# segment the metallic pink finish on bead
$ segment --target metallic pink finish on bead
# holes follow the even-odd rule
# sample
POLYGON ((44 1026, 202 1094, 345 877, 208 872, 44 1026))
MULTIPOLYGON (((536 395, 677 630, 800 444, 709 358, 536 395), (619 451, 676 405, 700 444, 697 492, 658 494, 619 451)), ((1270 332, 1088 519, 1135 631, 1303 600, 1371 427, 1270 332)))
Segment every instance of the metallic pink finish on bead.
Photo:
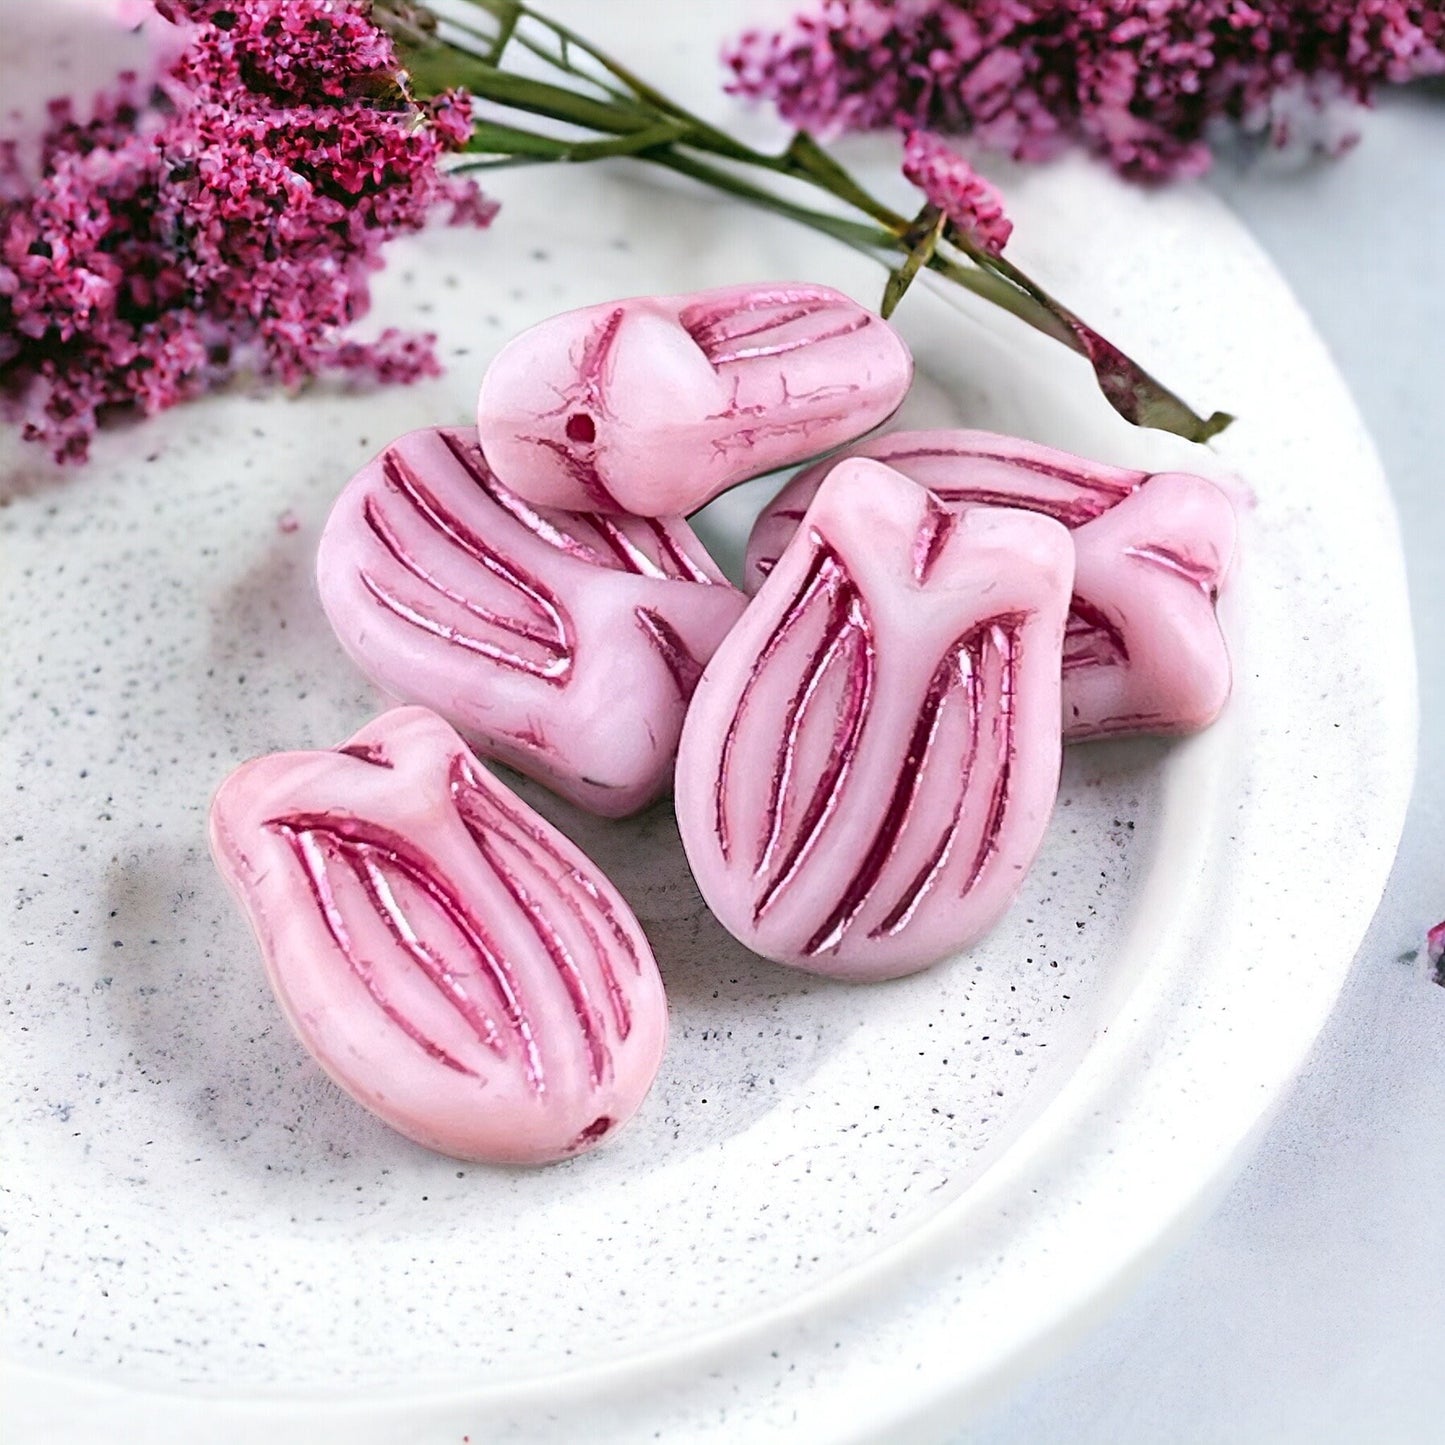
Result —
POLYGON ((730 287, 680 296, 631 298, 554 316, 516 337, 496 356, 481 384, 477 412, 480 443, 494 470, 534 504, 658 516, 689 513, 735 483, 807 459, 851 440, 885 420, 901 403, 912 378, 909 350, 887 322, 836 291, 802 282, 730 287))
MULTIPOLYGON (((1238 521, 1226 493, 1204 478, 1185 473, 1151 473, 1111 467, 1026 441, 977 430, 898 432, 868 439, 845 454, 878 459, 928 488, 948 507, 1009 506, 1041 512, 1071 528, 1078 560, 1063 662, 1064 737, 1067 742, 1126 733, 1187 734, 1211 724, 1227 701, 1231 687, 1231 661, 1215 608, 1234 556, 1238 521)), ((772 567, 838 456, 801 471, 759 516, 749 543, 744 586, 754 592, 772 567)))
POLYGON ((431 707, 463 732, 485 754, 540 780, 581 807, 610 817, 636 812, 667 790, 685 707, 704 663, 746 606, 746 598, 726 581, 682 518, 640 518, 536 509, 499 480, 483 460, 472 428, 418 430, 396 440, 344 488, 322 534, 316 567, 321 601, 338 639, 369 678, 394 698, 431 707))
POLYGON ((605 1139, 637 1109, 656 1075, 667 1037, 667 1004, 649 946, 627 904, 586 856, 485 770, 446 722, 422 708, 386 712, 335 750, 273 754, 242 765, 219 788, 209 816, 213 857, 255 929, 272 987, 296 1035, 336 1083, 399 1132, 437 1151, 480 1162, 539 1163, 574 1155, 605 1139))
POLYGON ((979 508, 960 515, 904 476, 873 461, 851 460, 834 467, 749 610, 710 661, 688 712, 678 756, 676 804, 683 844, 704 899, 727 928, 750 948, 778 962, 841 977, 872 980, 912 972, 966 947, 992 927, 1013 898, 1042 841, 1059 778, 1061 649, 1074 563, 1068 532, 1056 521, 1023 511, 979 508))
POLYGON ((1076 548, 1075 598, 1064 650, 1064 728, 1067 741, 1136 733, 1177 734, 1199 731, 1213 722, 1230 698, 1233 668, 1215 607, 1233 558, 1238 523, 1226 494, 1205 479, 1180 472, 1148 477, 1133 495, 1074 533, 1076 548), (1096 615, 1088 615, 1081 604, 1085 599, 1096 615))

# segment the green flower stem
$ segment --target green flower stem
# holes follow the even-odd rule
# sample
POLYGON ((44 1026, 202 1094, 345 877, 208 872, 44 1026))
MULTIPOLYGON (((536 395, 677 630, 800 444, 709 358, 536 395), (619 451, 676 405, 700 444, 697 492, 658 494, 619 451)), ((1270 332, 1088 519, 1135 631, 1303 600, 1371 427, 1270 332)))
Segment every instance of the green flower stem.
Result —
POLYGON ((962 265, 935 250, 925 263, 928 270, 998 306, 1042 333, 1076 351, 1081 351, 1077 339, 1058 318, 1034 298, 1000 275, 975 265, 962 265))
POLYGON ((754 185, 730 172, 689 155, 675 146, 639 157, 662 167, 690 177, 714 188, 830 235, 855 249, 876 257, 899 246, 899 238, 890 231, 793 203, 771 191, 754 185))
POLYGON ((467 0, 470 4, 487 12, 500 21, 507 15, 515 15, 517 21, 528 19, 555 37, 559 43, 558 51, 548 53, 527 40, 513 24, 512 38, 572 77, 597 85, 603 82, 572 66, 569 51, 575 49, 586 56, 639 102, 657 113, 687 123, 693 145, 713 153, 751 164, 769 165, 774 159, 736 140, 664 94, 574 30, 542 14, 520 0, 467 0))

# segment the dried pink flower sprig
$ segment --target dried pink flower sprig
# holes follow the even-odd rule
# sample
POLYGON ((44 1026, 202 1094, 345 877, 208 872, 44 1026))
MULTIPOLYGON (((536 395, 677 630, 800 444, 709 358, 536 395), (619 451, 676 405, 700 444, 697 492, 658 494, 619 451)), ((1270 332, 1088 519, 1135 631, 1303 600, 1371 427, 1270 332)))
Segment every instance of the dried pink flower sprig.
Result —
POLYGON ((778 32, 746 31, 726 52, 734 93, 772 100, 788 121, 826 133, 885 128, 972 132, 984 146, 1026 160, 1047 157, 1069 142, 1079 142, 1131 178, 1154 180, 1201 173, 1210 165, 1210 128, 1219 121, 1280 144, 1309 137, 1328 150, 1341 150, 1350 138, 1331 113, 1339 103, 1367 104, 1376 86, 1445 72, 1445 5, 1436 0, 968 0, 825 0, 778 32))
POLYGON ((153 413, 245 373, 290 387, 326 371, 379 380, 409 380, 438 370, 431 337, 388 330, 370 342, 349 337, 346 329, 369 308, 369 282, 388 240, 419 230, 441 205, 453 221, 486 225, 495 210, 468 179, 443 175, 438 163, 471 136, 470 99, 447 92, 422 107, 404 93, 391 40, 371 22, 366 5, 329 0, 163 0, 157 9, 187 32, 184 47, 151 86, 124 76, 82 122, 66 100, 52 105, 35 171, 24 167, 14 144, 0 148, 0 408, 63 461, 82 460, 100 418, 110 412, 153 413))
POLYGON ((1002 199, 997 190, 974 170, 971 164, 936 136, 915 130, 905 138, 902 168, 904 176, 922 191, 929 202, 966 233, 980 249, 993 255, 1000 254, 1012 233, 1013 225, 1004 213, 1002 199))

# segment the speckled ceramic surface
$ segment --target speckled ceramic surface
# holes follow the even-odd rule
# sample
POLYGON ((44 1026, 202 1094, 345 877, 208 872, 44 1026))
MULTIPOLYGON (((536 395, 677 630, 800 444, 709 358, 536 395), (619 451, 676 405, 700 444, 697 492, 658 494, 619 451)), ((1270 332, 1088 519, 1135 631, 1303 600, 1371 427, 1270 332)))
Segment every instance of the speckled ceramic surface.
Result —
MULTIPOLYGON (((992 426, 1118 462, 1244 475, 1255 492, 1231 614, 1239 691, 1223 722, 1197 739, 1075 748, 1042 858, 1005 923, 968 957, 894 984, 863 988, 806 978, 752 959, 700 910, 665 806, 624 825, 585 818, 528 784, 525 795, 606 866, 649 932, 672 999, 672 1042, 656 1087, 626 1132, 598 1153, 538 1173, 462 1166, 397 1138, 329 1084, 279 1020, 246 928, 205 856, 208 793, 235 762, 264 750, 335 744, 379 707, 329 635, 310 581, 315 540, 337 487, 381 442, 413 426, 466 421, 484 362, 515 330, 557 310, 630 293, 802 276, 875 300, 879 273, 797 230, 614 171, 508 173, 490 235, 436 234, 398 254, 382 281, 379 319, 436 325, 451 369, 440 382, 362 397, 218 398, 103 438, 87 471, 57 477, 5 439, 3 549, 5 867, 15 896, 5 977, 3 1279, 11 1412, 18 1440, 291 1441, 853 1440, 926 1439, 1140 1271, 1222 1181, 1319 1029, 1379 894, 1402 820, 1413 751, 1413 669, 1395 526, 1372 450, 1321 345, 1264 259, 1225 212, 1195 190, 1146 197, 1073 165, 1003 180, 1014 204, 1018 259, 1193 399, 1241 415, 1213 455, 1118 424, 1070 358, 1004 319, 918 290, 899 313, 921 375, 899 424, 992 426)), ((686 48, 679 19, 616 48, 702 92, 711 37, 686 48)), ((699 525, 735 574, 762 483, 712 506, 699 525)), ((887 184, 884 147, 857 154, 887 184)))

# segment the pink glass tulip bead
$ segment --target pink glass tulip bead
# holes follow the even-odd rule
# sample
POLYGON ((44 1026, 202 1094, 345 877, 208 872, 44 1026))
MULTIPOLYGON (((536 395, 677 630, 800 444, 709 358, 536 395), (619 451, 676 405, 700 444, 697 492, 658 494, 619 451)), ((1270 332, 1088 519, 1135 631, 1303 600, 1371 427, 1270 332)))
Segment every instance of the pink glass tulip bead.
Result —
POLYGON ((723 924, 748 947, 775 961, 838 977, 880 979, 915 971, 970 945, 998 921, 1037 852, 1056 797, 1060 763, 1060 659, 1074 558, 1067 531, 1056 520, 1017 510, 979 509, 960 515, 894 470, 868 460, 849 460, 832 469, 743 619, 715 653, 694 696, 679 751, 675 801, 683 843, 702 895, 723 924))
POLYGON ((659 1067, 667 1034, 666 1002, 650 949, 631 910, 589 859, 480 766, 451 727, 422 708, 385 713, 335 750, 273 754, 242 765, 221 786, 211 808, 212 855, 254 927, 272 987, 294 1032, 334 1081, 392 1128, 428 1147, 466 1160, 537 1164, 574 1155, 608 1137, 637 1110, 659 1067))
POLYGON ((685 295, 621 300, 556 316, 519 335, 498 354, 481 382, 477 414, 480 443, 493 470, 533 504, 653 516, 689 513, 735 483, 810 458, 856 437, 886 419, 899 406, 911 382, 912 362, 904 342, 884 320, 834 290, 801 282, 731 287, 685 295))
MULTIPOLYGON (((1107 466, 1026 441, 981 431, 942 430, 895 433, 868 439, 846 454, 881 461, 929 488, 947 507, 1002 506, 1026 508, 1055 518, 1071 529, 1078 561, 1063 659, 1064 736, 1067 742, 1128 733, 1178 734, 1201 730, 1216 718, 1231 693, 1231 663, 1215 608, 1234 556, 1237 526, 1234 508, 1224 492, 1206 479, 1186 473, 1153 474, 1107 466)), ((841 459, 835 456, 799 473, 757 519, 748 548, 745 586, 755 591, 792 534, 827 472, 841 459)))
POLYGON ((393 698, 430 707, 456 726, 485 754, 537 779, 585 809, 611 817, 635 812, 667 790, 685 706, 704 664, 747 603, 725 579, 681 518, 632 518, 534 508, 501 482, 483 460, 472 429, 419 430, 399 438, 351 480, 334 507, 320 541, 316 574, 322 605, 342 646, 369 678, 393 698))

